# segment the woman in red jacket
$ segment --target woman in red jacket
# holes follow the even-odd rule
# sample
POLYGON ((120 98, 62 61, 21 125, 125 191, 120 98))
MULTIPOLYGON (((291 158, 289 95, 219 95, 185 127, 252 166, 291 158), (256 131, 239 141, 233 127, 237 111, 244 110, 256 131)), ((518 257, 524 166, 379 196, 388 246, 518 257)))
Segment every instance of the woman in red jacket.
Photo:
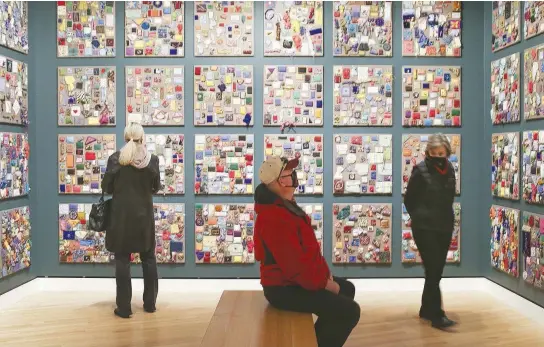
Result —
POLYGON ((351 282, 332 276, 327 264, 322 254, 309 218, 294 200, 294 193, 299 184, 295 170, 299 164, 298 159, 289 160, 278 157, 270 157, 262 165, 259 172, 260 183, 255 192, 255 211, 257 215, 255 227, 255 250, 256 258, 260 263, 261 282, 265 296, 271 305, 279 309, 315 314, 319 317, 314 326, 319 347, 342 347, 353 329, 357 325, 360 315, 360 306, 354 301, 355 287, 351 282))

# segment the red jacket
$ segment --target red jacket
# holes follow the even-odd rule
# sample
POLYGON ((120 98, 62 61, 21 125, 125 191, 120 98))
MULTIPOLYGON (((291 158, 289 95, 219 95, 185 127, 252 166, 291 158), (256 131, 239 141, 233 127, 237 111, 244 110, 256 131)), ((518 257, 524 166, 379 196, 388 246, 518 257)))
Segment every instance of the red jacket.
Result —
POLYGON ((267 186, 260 184, 255 191, 255 211, 257 215, 255 226, 255 257, 260 263, 261 286, 282 286, 297 285, 306 289, 314 291, 325 288, 330 275, 330 271, 321 251, 309 218, 299 206, 288 204, 266 188, 267 186))

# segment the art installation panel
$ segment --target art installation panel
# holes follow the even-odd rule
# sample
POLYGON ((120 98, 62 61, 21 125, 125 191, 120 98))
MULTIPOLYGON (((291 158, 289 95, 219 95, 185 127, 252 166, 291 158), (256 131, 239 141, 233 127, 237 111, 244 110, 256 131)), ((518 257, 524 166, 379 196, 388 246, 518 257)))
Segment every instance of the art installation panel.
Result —
POLYGON ((402 1, 403 35, 402 56, 409 56, 453 57, 460 57, 462 48, 461 33, 462 24, 461 13, 461 1, 402 1))
POLYGON ((0 123, 21 125, 28 126, 28 68, 27 64, 0 55, 0 123))
POLYGON ((544 49, 544 45, 540 45, 524 50, 524 119, 527 120, 540 119, 544 118, 544 49))
POLYGON ((492 1, 492 51, 495 52, 520 42, 520 38, 521 34, 520 29, 520 5, 519 1, 492 1))
POLYGON ((291 159, 299 157, 299 166, 297 169, 297 173, 299 184, 298 188, 295 192, 296 195, 311 194, 322 195, 324 183, 323 174, 324 170, 323 155, 323 135, 319 134, 294 134, 290 135, 265 135, 264 142, 265 160, 270 156, 276 156, 285 157, 291 159))
POLYGON ((334 140, 333 155, 334 159, 333 194, 338 195, 392 195, 392 177, 393 173, 392 160, 392 135, 386 134, 373 134, 369 135, 349 134, 334 134, 334 140))
POLYGON ((377 204, 333 204, 333 263, 356 264, 391 264, 391 233, 392 227, 391 218, 392 208, 391 204, 375 203, 377 204))
MULTIPOLYGON (((402 138, 403 143, 402 146, 402 183, 402 194, 404 194, 414 166, 416 165, 425 159, 425 151, 430 134, 405 134, 402 138)), ((461 135, 457 134, 445 134, 449 139, 452 151, 450 157, 448 158, 455 171, 456 181, 456 194, 459 195, 461 188, 461 135)))
POLYGON ((334 56, 368 56, 372 57, 379 56, 392 56, 392 40, 393 36, 392 19, 392 1, 335 1, 333 6, 333 52, 334 56))
POLYGON ((264 5, 264 56, 323 56, 324 47, 323 34, 323 1, 266 1, 264 5))
POLYGON ((544 1, 524 1, 524 35, 525 39, 531 38, 541 34, 544 32, 544 1))
POLYGON ((522 253, 524 266, 522 275, 524 280, 529 284, 534 286, 540 289, 544 289, 544 215, 530 213, 524 211, 522 218, 522 253))
POLYGON ((491 235, 490 244, 490 258, 492 267, 514 277, 518 277, 518 269, 519 265, 518 256, 519 232, 519 210, 496 205, 493 205, 490 209, 491 235))
POLYGON ((115 57, 116 53, 115 48, 115 2, 111 1, 57 1, 57 56, 61 58, 104 57, 115 57))
POLYGON ((195 208, 195 260, 197 264, 207 264, 211 263, 226 264, 234 263, 239 264, 255 263, 254 244, 254 227, 255 213, 253 204, 196 204, 195 208))
POLYGON ((110 126, 116 124, 116 84, 115 67, 58 67, 58 125, 63 126, 110 126))
POLYGON ((184 126, 184 66, 159 66, 155 67, 145 66, 137 67, 125 67, 126 87, 126 104, 127 124, 133 122, 142 124, 144 126, 184 126))
MULTIPOLYGON (((401 258, 401 263, 422 263, 422 259, 412 234, 411 223, 411 219, 406 209, 404 204, 402 204, 402 221, 401 228, 402 235, 401 258)), ((447 253, 446 262, 449 263, 460 263, 461 241, 461 233, 460 229, 461 225, 461 208, 460 203, 453 203, 454 219, 454 225, 451 242, 447 253)))
POLYGON ((109 134, 78 134, 70 135, 60 134, 58 137, 58 163, 59 194, 99 194, 102 192, 100 184, 107 167, 108 157, 116 151, 116 139, 115 135, 109 134))
POLYGON ((194 1, 194 56, 254 56, 254 5, 253 1, 194 1))
POLYGON ((308 216, 310 220, 311 225, 314 230, 315 235, 318 242, 321 250, 321 254, 323 255, 323 223, 324 219, 323 204, 300 203, 299 205, 305 212, 308 216))
POLYGON ((8 276, 31 266, 31 240, 30 233, 31 229, 30 220, 30 210, 28 206, 24 206, 0 212, 1 224, 0 266, 1 268, 0 277, 8 276))
POLYGON ((520 57, 519 52, 491 62, 491 117, 493 124, 515 123, 520 122, 520 57))
POLYGON ((28 54, 29 49, 28 42, 28 1, 2 1, 0 4, 0 13, 3 19, 3 24, 0 28, 0 45, 25 54, 28 54))
POLYGON ((228 195, 253 194, 254 160, 254 135, 231 135, 227 134, 219 135, 211 135, 195 135, 195 178, 194 187, 196 195, 228 195))
POLYGON ((194 125, 199 126, 244 126, 248 127, 253 125, 253 67, 250 65, 225 65, 221 66, 194 66, 194 125))
POLYGON ((264 66, 263 111, 263 122, 264 126, 281 126, 285 124, 292 124, 296 126, 323 126, 323 66, 283 65, 278 66, 264 66))
POLYGON ((29 166, 30 148, 28 140, 28 135, 25 133, 10 133, 6 132, 0 134, 1 141, 0 146, 0 199, 7 199, 26 195, 30 192, 29 173, 29 166))
POLYGON ((157 194, 184 194, 185 179, 184 175, 185 171, 184 164, 184 134, 145 134, 145 144, 149 152, 155 154, 159 160, 159 167, 161 183, 161 188, 157 194))
POLYGON ((333 126, 392 126, 393 114, 393 66, 373 66, 349 65, 347 66, 334 66, 334 85, 333 94, 334 102, 333 115, 334 117, 333 126))
POLYGON ((183 1, 127 1, 125 4, 125 57, 183 57, 185 45, 184 20, 184 5, 183 1))
POLYGON ((491 172, 492 181, 491 186, 492 195, 496 197, 513 200, 519 200, 520 196, 519 188, 519 149, 520 141, 518 132, 512 132, 508 133, 496 133, 492 134, 492 146, 491 151, 492 155, 491 172))
POLYGON ((403 67, 403 127, 461 127, 461 67, 432 67, 418 66, 416 67, 403 67))
POLYGON ((531 204, 544 204, 544 172, 542 167, 544 158, 544 131, 525 131, 523 134, 522 143, 523 149, 522 164, 523 170, 522 175, 522 188, 523 200, 531 204))

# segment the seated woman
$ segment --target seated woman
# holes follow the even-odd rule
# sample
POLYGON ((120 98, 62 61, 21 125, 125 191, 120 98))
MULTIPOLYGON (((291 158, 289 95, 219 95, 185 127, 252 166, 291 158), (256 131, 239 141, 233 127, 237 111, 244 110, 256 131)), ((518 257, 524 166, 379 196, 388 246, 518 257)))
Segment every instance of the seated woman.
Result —
POLYGON ((298 159, 289 160, 279 157, 270 157, 260 166, 259 176, 261 183, 256 189, 254 198, 257 217, 255 227, 255 255, 260 264, 260 275, 265 297, 271 305, 279 309, 315 314, 319 317, 314 326, 319 347, 339 347, 343 345, 360 318, 360 306, 354 301, 355 287, 351 282, 332 276, 328 266, 322 254, 309 218, 294 200, 294 193, 299 184, 295 170, 299 164, 298 159))

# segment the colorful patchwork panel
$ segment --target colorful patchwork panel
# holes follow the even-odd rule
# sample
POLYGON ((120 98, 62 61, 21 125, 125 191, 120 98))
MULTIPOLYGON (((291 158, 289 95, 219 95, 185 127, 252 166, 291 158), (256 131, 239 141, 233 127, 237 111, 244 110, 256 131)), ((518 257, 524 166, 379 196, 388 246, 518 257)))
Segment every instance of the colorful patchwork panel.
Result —
POLYGON ((498 133, 492 134, 492 146, 491 151, 492 155, 491 178, 492 178, 491 187, 492 195, 498 197, 517 201, 520 197, 519 176, 519 132, 513 132, 511 133, 498 133))
POLYGON ((519 231, 519 210, 493 205, 490 209, 491 235, 490 240, 490 252, 491 266, 496 269, 501 271, 514 277, 518 277, 518 271, 519 263, 518 259, 519 231))
POLYGON ((544 45, 540 45, 524 50, 524 116, 525 120, 540 119, 544 118, 544 96, 544 45))
POLYGON ((520 73, 519 52, 511 55, 491 62, 491 118, 494 124, 499 124, 520 122, 520 97, 519 93, 520 89, 520 73))
POLYGON ((0 45, 28 55, 29 48, 28 45, 28 1, 3 1, 0 10, 0 14, 4 19, 4 23, 0 28, 0 45))
POLYGON ((317 204, 301 203, 297 206, 301 207, 310 218, 311 221, 311 225, 314 230, 316 238, 320 246, 322 256, 323 254, 323 220, 324 216, 323 211, 323 204, 317 204))
POLYGON ((524 1, 524 35, 525 39, 531 38, 541 34, 544 32, 544 1, 524 1))
POLYGON ((520 5, 519 1, 492 1, 492 51, 495 52, 520 42, 521 37, 520 26, 520 5))
POLYGON ((528 203, 535 204, 544 204, 544 170, 543 166, 544 154, 544 131, 525 131, 523 134, 522 144, 523 148, 522 167, 523 167, 522 186, 523 199, 528 203))
POLYGON ((1 142, 0 143, 0 200, 27 195, 30 190, 28 175, 29 175, 29 163, 30 149, 28 141, 28 135, 25 133, 0 133, 1 142))
POLYGON ((28 125, 28 68, 27 64, 0 55, 0 76, 2 76, 2 83, 0 93, 0 123, 23 125, 28 125))
POLYGON ((27 206, 0 211, 1 225, 0 256, 0 277, 7 276, 27 268, 31 266, 31 241, 30 232, 31 228, 30 221, 30 211, 28 206, 27 206))
POLYGON ((522 247, 524 268, 523 271, 523 279, 528 283, 540 289, 544 289, 544 215, 530 213, 524 211, 522 221, 522 230, 523 234, 522 247))
POLYGON ((165 135, 154 134, 145 136, 146 146, 149 152, 158 156, 159 162, 159 167, 161 182, 161 188, 157 194, 184 194, 184 189, 185 183, 184 176, 185 172, 184 163, 184 135, 165 135))

